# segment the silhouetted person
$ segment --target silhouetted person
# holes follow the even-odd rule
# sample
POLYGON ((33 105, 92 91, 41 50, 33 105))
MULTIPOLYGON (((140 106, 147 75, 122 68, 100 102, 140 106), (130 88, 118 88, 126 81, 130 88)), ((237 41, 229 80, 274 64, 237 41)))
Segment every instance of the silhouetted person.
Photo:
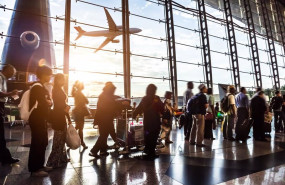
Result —
POLYGON ((235 118, 237 117, 237 112, 235 100, 235 87, 233 86, 229 86, 227 95, 226 95, 228 99, 228 103, 229 109, 227 113, 227 122, 226 120, 223 126, 223 135, 224 139, 231 140, 229 141, 233 141, 236 139, 233 136, 233 130, 235 122, 235 118))
POLYGON ((218 101, 215 106, 215 110, 216 114, 220 111, 220 107, 218 101))
POLYGON ((115 95, 114 95, 116 88, 113 84, 112 82, 107 82, 104 87, 102 92, 99 96, 97 105, 97 109, 94 121, 94 124, 98 125, 99 129, 99 134, 100 134, 97 141, 91 150, 89 155, 94 157, 99 158, 98 152, 100 151, 100 155, 103 156, 109 155, 107 151, 107 139, 110 133, 111 134, 112 134, 114 130, 114 126, 113 121, 116 116, 125 106, 129 106, 131 104, 127 101, 120 102, 115 100, 119 97, 115 95))
POLYGON ((172 93, 170 91, 166 91, 164 98, 165 98, 164 103, 164 110, 165 108, 162 118, 163 122, 162 133, 164 132, 166 137, 161 139, 165 139, 165 143, 167 144, 174 143, 170 140, 170 136, 172 128, 173 115, 174 111, 173 107, 171 105, 171 99, 172 93))
POLYGON ((247 91, 246 90, 244 87, 241 87, 240 92, 236 97, 237 115, 237 119, 235 131, 236 131, 236 139, 239 140, 244 140, 244 138, 240 138, 239 134, 242 134, 240 133, 239 133, 241 125, 243 124, 245 120, 249 118, 249 100, 247 95, 246 94, 247 91))
POLYGON ((268 141, 265 139, 264 126, 264 115, 267 109, 267 107, 264 100, 264 93, 263 91, 259 91, 257 95, 253 98, 252 98, 250 106, 251 114, 251 116, 253 120, 253 135, 255 140, 262 141, 268 141))
POLYGON ((147 154, 146 159, 154 160, 153 159, 158 156, 155 154, 155 150, 157 141, 159 135, 161 123, 160 116, 164 111, 164 105, 158 96, 154 95, 156 94, 157 87, 153 84, 149 84, 146 90, 146 96, 143 97, 142 100, 136 109, 133 113, 133 118, 135 119, 137 115, 143 113, 144 115, 143 119, 144 129, 144 136, 145 146, 144 153, 146 153, 147 154))
POLYGON ((47 172, 52 168, 44 167, 45 159, 45 154, 46 148, 48 144, 47 121, 50 109, 52 103, 50 98, 49 93, 45 87, 44 84, 50 81, 52 75, 52 71, 49 67, 45 66, 37 67, 36 75, 39 80, 38 85, 33 85, 30 92, 30 110, 32 110, 29 120, 29 124, 31 129, 31 145, 30 149, 28 166, 29 170, 32 174, 32 176, 47 176, 48 174, 47 172), (37 108, 32 109, 37 102, 37 108))
MULTIPOLYGON (((193 97, 192 97, 190 101, 194 101, 194 99, 197 99, 194 107, 191 107, 195 109, 196 110, 189 110, 191 113, 193 117, 193 121, 194 121, 193 125, 191 129, 190 139, 190 143, 191 145, 195 145, 195 143, 197 147, 205 147, 205 145, 203 143, 204 138, 205 120, 206 109, 208 108, 208 104, 207 99, 205 93, 207 93, 207 88, 204 84, 200 84, 198 88, 199 88, 200 92, 193 97)), ((190 103, 189 101, 188 105, 190 103)))
MULTIPOLYGON (((186 110, 185 112, 186 116, 186 122, 184 126, 184 131, 185 141, 189 141, 190 134, 193 122, 192 115, 190 115, 186 114, 186 110)), ((183 104, 185 111, 186 109, 186 107, 189 100, 193 95, 193 91, 192 93, 194 86, 193 82, 188 82, 187 85, 187 89, 184 93, 183 98, 183 104)))
POLYGON ((215 99, 213 95, 213 89, 211 88, 209 88, 207 92, 207 101, 209 106, 208 106, 207 110, 207 114, 212 115, 209 119, 205 119, 205 125, 204 138, 206 139, 215 140, 215 138, 213 136, 213 132, 212 130, 216 128, 216 115, 217 115, 214 107, 215 101, 215 99))
POLYGON ((68 124, 71 124, 71 120, 69 114, 70 107, 67 103, 67 96, 64 91, 63 87, 65 84, 65 78, 63 74, 56 74, 54 78, 54 86, 52 92, 52 96, 54 107, 52 113, 52 127, 54 131, 52 150, 47 163, 47 166, 55 168, 61 167, 66 163, 68 162, 66 151, 66 146, 65 148, 66 141, 67 121, 65 120, 68 120, 68 124))
POLYGON ((83 137, 84 139, 83 133, 85 116, 91 115, 90 114, 90 113, 87 106, 89 102, 87 98, 85 96, 82 91, 84 90, 84 86, 83 82, 76 81, 72 89, 72 95, 74 98, 74 104, 75 106, 72 112, 76 127, 75 127, 78 131, 81 141, 81 144, 84 150, 88 148, 85 143, 83 137))
POLYGON ((7 92, 7 80, 12 77, 16 74, 16 69, 11 65, 7 65, 3 67, 2 72, 0 72, 0 161, 2 164, 2 165, 6 164, 10 164, 14 163, 19 162, 19 159, 12 158, 11 154, 7 147, 6 148, 5 132, 4 128, 5 114, 5 103, 7 102, 7 98, 13 96, 18 95, 18 90, 14 90, 10 92, 7 92))
POLYGON ((282 117, 281 112, 282 114, 282 109, 283 99, 280 91, 276 91, 274 96, 271 101, 270 106, 273 110, 274 114, 274 122, 275 132, 281 132, 282 124, 282 117))

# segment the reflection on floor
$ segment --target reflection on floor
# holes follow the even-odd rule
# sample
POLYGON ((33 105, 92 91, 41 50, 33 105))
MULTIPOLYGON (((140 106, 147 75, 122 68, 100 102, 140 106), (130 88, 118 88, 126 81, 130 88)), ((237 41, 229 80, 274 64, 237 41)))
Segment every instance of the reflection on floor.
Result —
MULTIPOLYGON (((71 161, 66 167, 52 171, 47 178, 39 178, 31 177, 27 169, 27 164, 30 140, 30 133, 29 126, 24 127, 18 126, 10 128, 6 128, 6 137, 8 142, 8 146, 14 157, 21 158, 21 163, 11 166, 0 166, 0 184, 4 183, 7 185, 51 184, 55 185, 60 184, 88 184, 92 185, 97 184, 103 185, 104 184, 161 184, 165 185, 170 184, 221 184, 225 185, 236 184, 285 184, 285 135, 271 133, 270 142, 259 142, 249 139, 246 143, 232 142, 223 140, 220 130, 214 131, 216 137, 215 141, 205 140, 206 148, 197 148, 184 141, 183 130, 174 127, 172 134, 172 139, 174 143, 159 149, 160 157, 154 161, 145 161, 140 159, 141 152, 132 153, 128 158, 119 155, 113 150, 110 156, 99 160, 93 160, 88 154, 90 149, 97 139, 98 131, 93 129, 90 124, 86 124, 84 133, 86 142, 89 147, 86 151, 78 150, 71 150, 69 154, 71 161)), ((49 144, 46 156, 50 153, 52 141, 52 131, 50 131, 49 144)), ((108 144, 113 144, 113 140, 109 139, 108 144)))

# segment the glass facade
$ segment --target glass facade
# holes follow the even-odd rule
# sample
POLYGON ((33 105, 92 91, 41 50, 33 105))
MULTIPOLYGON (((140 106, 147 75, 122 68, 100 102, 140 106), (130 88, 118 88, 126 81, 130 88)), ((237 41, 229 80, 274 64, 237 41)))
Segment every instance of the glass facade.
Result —
MULTIPOLYGON (((165 91, 170 90, 167 50, 164 8, 163 2, 155 0, 133 0, 129 2, 130 18, 130 26, 142 29, 142 33, 132 34, 130 42, 131 48, 131 93, 133 97, 140 97, 144 95, 146 86, 150 83, 156 84, 158 88, 158 95, 163 96, 165 91)), ((93 52, 106 38, 99 38, 81 37, 70 49, 70 89, 76 80, 84 81, 86 87, 85 94, 90 97, 98 97, 106 81, 113 81, 117 87, 117 94, 123 95, 124 86, 123 81, 123 65, 122 44, 110 43, 105 47, 106 51, 93 52)), ((205 83, 205 76, 197 0, 176 0, 176 2, 191 10, 183 9, 173 5, 174 27, 175 31, 178 89, 178 93, 181 97, 186 88, 187 81, 194 81, 196 88, 200 83, 205 83)), ((205 0, 206 6, 208 29, 211 52, 212 72, 214 87, 214 94, 218 94, 218 84, 234 84, 227 29, 225 22, 225 17, 223 0, 205 0)), ((102 7, 107 7, 116 24, 121 26, 121 0, 99 0, 95 2, 91 1, 72 1, 72 27, 79 26, 88 31, 107 29, 108 24, 102 7)), ((234 24, 240 74, 241 85, 253 90, 256 86, 253 64, 243 0, 230 0, 234 24)), ((262 0, 250 0, 255 28, 257 32, 257 40, 263 85, 264 89, 273 87, 272 69, 269 54, 263 17, 260 4, 262 0)), ((278 20, 275 0, 267 0, 266 5, 275 42, 275 48, 281 86, 285 85, 285 60, 284 47, 282 43, 280 26, 278 20)), ((52 19, 54 39, 58 41, 62 40, 64 36, 64 21, 52 19)), ((51 13, 52 17, 64 14, 64 1, 51 1, 51 13)), ((57 63, 57 72, 62 72, 63 62, 63 45, 57 44, 55 48, 57 63)), ((77 33, 75 29, 71 28, 71 44, 74 44, 77 33)), ((283 16, 284 24, 285 10, 284 5, 277 1, 283 16)), ((8 6, 13 7, 13 3, 7 0, 3 0, 8 6)), ((0 12, 9 18, 10 11, 0 12)), ((2 31, 8 30, 6 24, 1 26, 2 31)), ((4 44, 4 38, 0 42, 0 48, 4 44)), ((122 41, 120 36, 115 39, 122 41)), ((199 91, 195 88, 195 92, 199 91)))

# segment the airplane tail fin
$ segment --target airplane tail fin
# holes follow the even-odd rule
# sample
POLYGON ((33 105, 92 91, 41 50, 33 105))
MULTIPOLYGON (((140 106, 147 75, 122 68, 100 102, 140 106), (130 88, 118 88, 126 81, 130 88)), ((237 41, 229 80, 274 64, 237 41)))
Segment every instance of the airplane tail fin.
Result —
POLYGON ((78 31, 78 35, 76 39, 74 40, 78 40, 85 32, 80 26, 76 27, 73 27, 78 31))

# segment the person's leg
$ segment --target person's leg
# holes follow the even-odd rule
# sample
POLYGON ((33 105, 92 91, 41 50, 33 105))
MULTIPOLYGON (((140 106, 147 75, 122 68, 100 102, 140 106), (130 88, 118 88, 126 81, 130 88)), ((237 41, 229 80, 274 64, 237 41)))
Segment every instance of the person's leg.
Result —
POLYGON ((157 154, 155 154, 156 142, 158 138, 159 134, 159 131, 151 131, 149 135, 149 151, 148 153, 149 157, 153 157, 157 154))
POLYGON ((114 142, 117 143, 117 137, 114 127, 114 125, 110 126, 110 135, 114 142))
POLYGON ((198 114, 197 117, 197 124, 196 126, 198 127, 197 132, 197 145, 202 145, 203 143, 204 138, 204 134, 205 124, 204 115, 198 114))
POLYGON ((84 147, 86 147, 86 145, 84 141, 83 128, 84 130, 84 119, 83 121, 81 120, 82 121, 77 121, 76 123, 76 127, 78 130, 78 134, 81 140, 81 145, 84 147))
POLYGON ((205 123, 204 136, 205 139, 212 139, 213 137, 212 129, 213 121, 214 120, 205 120, 205 123))
POLYGON ((191 114, 188 119, 188 125, 187 129, 186 138, 187 139, 189 140, 192 128, 193 124, 193 117, 191 114))
POLYGON ((4 122, 5 112, 4 103, 1 103, 0 101, 0 162, 4 162, 3 163, 8 162, 10 162, 8 161, 12 159, 11 153, 10 152, 6 146, 5 131, 4 126, 4 122))
MULTIPOLYGON (((97 154, 99 151, 100 149, 100 152, 106 152, 102 150, 105 150, 106 146, 105 145, 108 135, 105 127, 100 125, 98 125, 99 129, 99 136, 97 140, 97 141, 91 150, 91 151, 93 154, 97 154)), ((102 124, 104 124, 103 122, 102 124)))
POLYGON ((193 115, 193 124, 191 130, 190 139, 190 143, 192 143, 192 144, 196 142, 196 138, 197 126, 197 121, 198 123, 196 115, 193 115))
POLYGON ((264 126, 265 128, 264 121, 264 116, 261 116, 259 122, 260 123, 259 127, 260 135, 259 133, 260 139, 264 140, 265 138, 265 130, 264 126))
MULTIPOLYGON (((188 130, 189 120, 190 119, 188 114, 185 113, 186 121, 185 119, 184 128, 184 134, 186 140, 187 138, 187 134, 188 130)), ((188 139, 189 139, 189 138, 188 137, 188 139)))
POLYGON ((166 132, 166 137, 165 141, 168 143, 172 143, 171 139, 170 141, 170 136, 172 128, 172 119, 171 119, 169 120, 168 121, 169 131, 166 132))
POLYGON ((228 139, 227 132, 228 123, 229 119, 228 117, 230 116, 226 115, 225 118, 223 125, 223 135, 224 139, 228 139))
POLYGON ((232 139, 233 138, 233 134, 234 122, 234 118, 231 114, 228 118, 227 133, 227 137, 228 139, 232 139))
POLYGON ((254 139, 258 139, 258 119, 255 117, 251 118, 253 119, 253 135, 254 139))
POLYGON ((34 122, 30 122, 31 132, 31 143, 29 159, 28 165, 30 173, 31 172, 35 172, 39 170, 44 167, 45 159, 45 153, 46 147, 48 143, 48 139, 46 127, 44 121, 40 120, 38 120, 34 122))

